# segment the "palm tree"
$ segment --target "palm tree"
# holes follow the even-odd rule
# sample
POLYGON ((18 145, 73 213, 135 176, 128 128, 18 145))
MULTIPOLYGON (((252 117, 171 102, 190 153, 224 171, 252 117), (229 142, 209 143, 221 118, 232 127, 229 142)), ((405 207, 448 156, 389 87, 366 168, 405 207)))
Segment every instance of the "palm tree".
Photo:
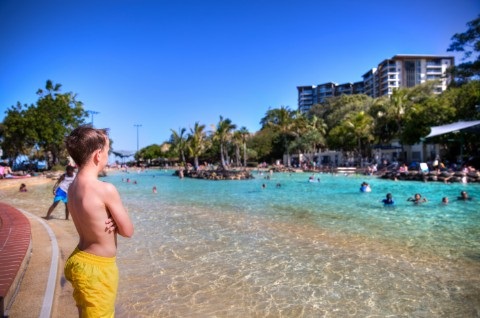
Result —
POLYGON ((220 147, 220 156, 222 167, 226 170, 228 165, 225 158, 228 158, 228 154, 226 153, 227 147, 227 143, 231 136, 232 132, 236 127, 236 125, 232 123, 232 122, 229 118, 224 119, 223 116, 220 116, 220 120, 217 125, 214 134, 214 139, 219 141, 220 147))
POLYGON ((232 142, 235 147, 235 157, 236 165, 237 167, 241 166, 241 162, 240 147, 241 147, 243 143, 243 139, 241 134, 239 130, 235 130, 232 136, 232 142))
POLYGON ((326 139, 325 139, 327 127, 324 120, 314 115, 309 119, 304 132, 302 136, 306 146, 306 151, 312 153, 312 157, 317 151, 318 153, 318 148, 324 147, 326 143, 326 139))
POLYGON ((180 128, 177 132, 172 129, 171 130, 172 133, 171 138, 171 143, 174 150, 180 156, 183 166, 185 166, 186 165, 185 152, 187 149, 187 140, 185 135, 186 129, 187 128, 180 128))
POLYGON ((279 133, 282 139, 285 152, 287 157, 287 161, 286 165, 290 167, 289 142, 289 138, 294 135, 294 120, 295 112, 284 106, 281 106, 280 109, 269 109, 265 117, 260 121, 263 127, 269 126, 273 128, 273 130, 279 133))
POLYGON ((387 111, 387 115, 395 121, 396 125, 397 134, 401 134, 404 118, 408 108, 409 104, 409 97, 407 89, 395 89, 392 94, 390 98, 390 102, 387 111))
POLYGON ((361 159, 366 153, 365 149, 361 144, 366 145, 371 142, 374 138, 372 133, 373 129, 373 118, 369 115, 362 111, 360 112, 354 113, 347 117, 344 123, 346 127, 348 127, 353 137, 357 143, 358 147, 358 152, 361 159))
POLYGON ((242 138, 243 150, 244 167, 247 167, 247 159, 246 146, 246 142, 249 135, 249 132, 247 128, 243 126, 242 126, 239 131, 238 131, 242 138))
POLYGON ((206 134, 204 131, 206 125, 200 125, 199 122, 195 122, 194 128, 190 128, 190 133, 188 139, 188 148, 190 155, 194 157, 194 164, 195 170, 198 170, 199 164, 199 156, 205 151, 206 145, 206 134))
POLYGON ((309 118, 303 114, 297 113, 294 119, 295 126, 294 124, 295 137, 294 141, 290 144, 289 149, 292 151, 297 150, 300 158, 300 154, 304 153, 310 161, 313 161, 314 155, 317 151, 318 146, 324 146, 326 143, 325 137, 326 133, 326 125, 323 120, 315 115, 313 115, 309 118))

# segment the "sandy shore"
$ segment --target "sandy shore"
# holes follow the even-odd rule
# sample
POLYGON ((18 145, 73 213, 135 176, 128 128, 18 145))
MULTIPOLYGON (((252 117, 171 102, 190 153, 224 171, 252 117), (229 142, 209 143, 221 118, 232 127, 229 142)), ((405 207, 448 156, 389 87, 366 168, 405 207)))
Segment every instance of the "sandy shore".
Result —
POLYGON ((8 311, 8 317, 39 317, 46 288, 52 255, 52 247, 49 235, 42 222, 46 223, 53 231, 57 239, 59 250, 59 261, 52 313, 51 317, 77 317, 78 313, 73 300, 71 286, 63 277, 63 264, 78 242, 78 237, 72 221, 65 221, 64 206, 58 205, 53 214, 53 219, 47 221, 43 219, 53 199, 52 190, 54 180, 42 176, 20 179, 0 179, 0 201, 7 203, 20 210, 30 213, 27 217, 30 221, 32 233, 32 254, 19 289, 13 304, 8 311), (25 194, 18 191, 21 183, 25 183, 28 190, 25 194))

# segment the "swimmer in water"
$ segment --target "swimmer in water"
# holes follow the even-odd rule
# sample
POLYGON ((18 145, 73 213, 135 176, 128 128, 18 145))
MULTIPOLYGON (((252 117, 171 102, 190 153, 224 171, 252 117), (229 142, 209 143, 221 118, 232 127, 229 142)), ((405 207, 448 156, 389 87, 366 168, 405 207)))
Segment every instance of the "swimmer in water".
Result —
POLYGON ((394 201, 392 197, 392 194, 391 193, 387 193, 386 196, 386 198, 382 200, 382 201, 385 206, 389 205, 388 206, 394 205, 394 201))
POLYGON ((461 191, 460 196, 456 199, 463 201, 468 201, 472 200, 471 196, 470 198, 467 192, 465 191, 461 191))
POLYGON ((369 184, 365 182, 364 181, 361 185, 360 190, 362 192, 371 192, 371 189, 369 184))
POLYGON ((422 196, 418 193, 417 193, 412 197, 408 198, 407 201, 410 201, 414 203, 415 204, 420 204, 426 202, 427 202, 427 200, 426 198, 422 198, 422 196))
POLYGON ((449 201, 448 197, 443 197, 442 200, 442 204, 446 205, 450 202, 449 201))

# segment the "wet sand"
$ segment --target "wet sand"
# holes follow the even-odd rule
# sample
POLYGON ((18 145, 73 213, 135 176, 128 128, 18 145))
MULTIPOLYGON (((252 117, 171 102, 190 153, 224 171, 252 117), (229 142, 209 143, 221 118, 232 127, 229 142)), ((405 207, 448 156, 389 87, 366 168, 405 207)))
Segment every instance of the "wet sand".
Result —
MULTIPOLYGON (((31 225, 32 237, 32 253, 17 294, 11 307, 8 311, 8 317, 39 317, 42 308, 49 272, 52 254, 52 247, 49 235, 40 220, 45 216, 48 208, 52 202, 53 198, 49 184, 53 187, 55 181, 44 176, 20 179, 6 179, 0 180, 0 201, 7 203, 20 210, 30 213, 34 216, 27 215, 31 225), (18 191, 21 183, 26 183, 28 191, 24 194, 18 191)), ((63 267, 65 261, 78 242, 77 234, 72 221, 65 221, 64 206, 58 205, 53 214, 53 219, 46 221, 55 234, 59 247, 59 260, 54 298, 51 317, 77 317, 78 313, 72 297, 72 289, 70 284, 63 280, 63 267)))

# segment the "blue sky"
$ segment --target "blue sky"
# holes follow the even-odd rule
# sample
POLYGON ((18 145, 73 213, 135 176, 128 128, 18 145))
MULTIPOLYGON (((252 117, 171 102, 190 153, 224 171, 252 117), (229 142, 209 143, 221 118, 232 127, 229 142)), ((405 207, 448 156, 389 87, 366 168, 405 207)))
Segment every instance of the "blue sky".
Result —
POLYGON ((5 110, 19 101, 23 104, 36 103, 36 90, 44 87, 47 79, 62 84, 62 92, 74 92, 87 109, 99 112, 94 118, 95 127, 108 127, 116 150, 137 150, 136 124, 142 125, 139 129, 139 147, 169 140, 171 129, 190 128, 197 121, 210 127, 218 122, 220 115, 233 121, 238 127, 245 126, 251 133, 260 129, 259 122, 269 108, 286 106, 297 109, 297 86, 318 84, 331 81, 339 83, 360 81, 362 75, 381 61, 397 54, 425 54, 454 55, 446 51, 454 33, 466 31, 466 23, 476 18, 480 12, 480 0, 462 0, 346 1, 261 1, 193 1, 133 0, 101 1, 44 1, 0 0, 0 121, 4 116, 5 110))

